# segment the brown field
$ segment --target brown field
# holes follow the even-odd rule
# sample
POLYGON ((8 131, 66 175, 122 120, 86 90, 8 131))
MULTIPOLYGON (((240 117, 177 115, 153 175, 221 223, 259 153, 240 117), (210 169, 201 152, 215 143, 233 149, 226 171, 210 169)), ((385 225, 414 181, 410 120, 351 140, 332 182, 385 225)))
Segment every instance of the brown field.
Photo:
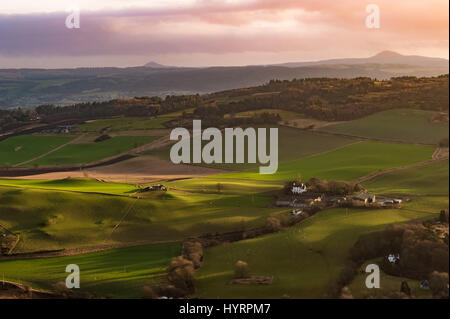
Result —
POLYGON ((60 172, 53 172, 28 176, 13 177, 19 179, 61 179, 69 177, 75 178, 88 177, 114 182, 143 183, 158 180, 188 178, 206 176, 225 173, 230 171, 190 165, 174 164, 169 161, 160 159, 150 156, 139 156, 115 164, 83 170, 60 172))

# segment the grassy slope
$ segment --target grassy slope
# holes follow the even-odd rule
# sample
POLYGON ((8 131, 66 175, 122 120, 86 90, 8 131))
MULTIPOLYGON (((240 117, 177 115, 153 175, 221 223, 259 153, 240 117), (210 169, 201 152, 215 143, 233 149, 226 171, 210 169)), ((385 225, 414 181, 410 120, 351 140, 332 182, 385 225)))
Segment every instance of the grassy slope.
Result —
POLYGON ((55 180, 35 180, 13 179, 0 179, 0 186, 11 186, 29 188, 33 188, 53 190, 63 190, 81 192, 91 192, 111 194, 120 195, 124 195, 135 192, 137 189, 134 185, 115 183, 106 183, 98 181, 94 179, 84 178, 65 178, 67 179, 55 180))
POLYGON ((79 164, 83 164, 93 162, 125 152, 139 146, 153 141, 156 137, 134 136, 119 136, 100 142, 94 143, 70 144, 57 151, 30 163, 29 165, 34 165, 34 164, 46 166, 56 165, 79 164))
POLYGON ((244 178, 260 180, 286 180, 297 178, 300 174, 305 181, 311 177, 316 177, 328 179, 352 180, 378 170, 400 166, 422 161, 429 159, 434 151, 434 147, 370 142, 360 142, 362 143, 353 144, 328 153, 310 157, 291 162, 279 164, 277 173, 270 175, 261 175, 258 171, 227 174, 221 176, 231 178, 244 178))
POLYGON ((443 198, 434 207, 426 206, 430 212, 419 212, 418 209, 423 209, 424 203, 411 203, 410 206, 415 210, 376 210, 340 209, 333 209, 321 212, 302 223, 287 230, 277 233, 258 238, 215 247, 206 251, 203 267, 196 274, 197 295, 206 298, 279 298, 286 294, 294 298, 314 298, 323 297, 329 286, 336 280, 340 270, 343 266, 348 251, 361 233, 384 228, 387 224, 403 222, 413 219, 434 216, 441 206, 443 201, 447 201, 448 206, 448 198, 443 198), (226 284, 233 278, 234 265, 238 259, 248 262, 251 272, 256 275, 274 275, 274 281, 272 285, 266 286, 234 286, 226 284))
POLYGON ((374 192, 387 194, 392 193, 421 194, 449 194, 449 160, 444 161, 421 167, 411 169, 395 171, 384 175, 379 176, 371 180, 364 183, 365 187, 374 192))
POLYGON ((449 136, 449 124, 437 123, 431 123, 430 120, 434 112, 428 111, 404 109, 396 109, 377 113, 364 118, 339 124, 324 127, 322 130, 335 133, 340 133, 366 137, 392 139, 412 143, 423 143, 436 144, 442 139, 449 136))
MULTIPOLYGON (((298 129, 285 127, 279 127, 278 133, 279 135, 279 162, 287 162, 296 160, 300 158, 332 150, 355 142, 355 140, 343 137, 333 136, 325 136, 298 129)), ((235 170, 246 170, 258 168, 260 164, 250 164, 246 163, 242 164, 224 164, 220 164, 204 165, 204 166, 235 170)), ((148 154, 164 159, 169 159, 170 150, 171 146, 167 146, 150 152, 148 154)))
POLYGON ((155 129, 164 128, 164 123, 170 121, 170 118, 165 117, 163 118, 154 118, 150 119, 125 117, 127 118, 117 118, 101 120, 98 120, 86 123, 77 127, 75 131, 82 132, 99 132, 103 129, 108 129, 108 131, 140 130, 155 129))
POLYGON ((365 271, 366 266, 373 263, 378 264, 380 260, 372 260, 367 262, 359 269, 365 273, 358 273, 357 275, 350 285, 348 286, 354 298, 377 298, 386 297, 389 293, 396 292, 400 291, 401 285, 403 281, 406 281, 411 290, 412 295, 418 298, 431 298, 432 294, 430 290, 424 290, 420 289, 420 281, 401 277, 397 277, 389 275, 380 270, 380 289, 367 289, 365 282, 367 275, 365 271))
MULTIPOLYGON (((116 197, 94 194, 52 191, 33 189, 0 187, 0 224, 20 233, 23 240, 18 247, 19 251, 31 251, 45 249, 69 248, 107 243, 130 242, 145 240, 157 241, 166 240, 177 240, 210 232, 225 232, 243 228, 261 226, 268 215, 286 210, 269 207, 272 200, 271 195, 255 194, 255 191, 261 192, 273 190, 274 185, 260 186, 255 190, 251 185, 243 185, 239 188, 240 194, 225 189, 222 193, 190 193, 171 191, 164 193, 147 194, 145 199, 138 200, 125 197, 116 197), (122 218, 129 208, 131 208, 126 218, 112 234, 112 229, 122 218)), ((207 186, 211 192, 215 191, 215 183, 207 186)))
MULTIPOLYGON (((416 197, 401 210, 356 210, 334 209, 322 212, 294 227, 285 231, 255 239, 224 245, 207 250, 205 257, 205 264, 197 274, 198 295, 203 297, 256 298, 278 298, 286 294, 292 297, 302 297, 307 298, 323 296, 329 284, 336 280, 345 259, 348 250, 361 233, 383 228, 390 223, 396 223, 418 218, 428 218, 437 214, 442 208, 448 208, 449 200, 448 196, 416 197), (233 276, 233 265, 239 259, 247 261, 252 272, 257 275, 275 275, 275 280, 272 286, 231 286, 226 284, 233 276)), ((412 170, 405 170, 398 176, 394 177, 390 174, 373 185, 387 183, 386 189, 396 193, 419 193, 437 181, 436 177, 442 173, 448 181, 448 162, 422 167, 411 179, 412 170)), ((361 297, 367 294, 362 278, 357 277, 350 288, 356 297, 361 297)), ((389 277, 384 276, 386 289, 399 289, 401 278, 389 277)), ((435 186, 434 190, 442 194, 442 190, 435 186)), ((410 282, 410 287, 415 288, 415 282, 410 282)))
POLYGON ((36 288, 51 290, 51 285, 64 280, 69 275, 65 271, 66 266, 70 264, 77 264, 80 268, 80 290, 114 298, 141 298, 143 294, 142 288, 146 285, 165 280, 165 272, 171 258, 179 255, 181 250, 181 243, 164 243, 145 246, 116 249, 74 256, 30 260, 0 261, 0 271, 7 280, 29 284, 36 288))
POLYGON ((178 180, 165 183, 165 185, 175 189, 199 193, 218 193, 219 191, 223 194, 236 194, 234 195, 253 193, 262 193, 269 192, 281 189, 283 187, 283 183, 277 181, 249 180, 222 178, 215 176, 211 176, 209 177, 203 177, 199 178, 178 180))
POLYGON ((73 139, 73 136, 64 136, 60 135, 50 136, 27 135, 18 136, 9 138, 0 142, 0 166, 4 166, 6 164, 14 165, 34 158, 42 154, 44 154, 59 146, 68 142, 73 139))

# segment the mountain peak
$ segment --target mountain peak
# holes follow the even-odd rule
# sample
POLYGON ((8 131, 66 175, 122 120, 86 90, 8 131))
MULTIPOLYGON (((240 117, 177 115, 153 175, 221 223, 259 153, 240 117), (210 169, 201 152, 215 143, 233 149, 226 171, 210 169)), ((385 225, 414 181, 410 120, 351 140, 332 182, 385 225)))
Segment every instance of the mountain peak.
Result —
POLYGON ((386 50, 379 53, 372 57, 373 58, 389 58, 398 57, 402 57, 404 56, 398 53, 393 51, 386 50))
POLYGON ((163 65, 153 61, 151 61, 143 66, 146 66, 144 67, 156 68, 160 69, 163 68, 167 68, 170 66, 163 65))

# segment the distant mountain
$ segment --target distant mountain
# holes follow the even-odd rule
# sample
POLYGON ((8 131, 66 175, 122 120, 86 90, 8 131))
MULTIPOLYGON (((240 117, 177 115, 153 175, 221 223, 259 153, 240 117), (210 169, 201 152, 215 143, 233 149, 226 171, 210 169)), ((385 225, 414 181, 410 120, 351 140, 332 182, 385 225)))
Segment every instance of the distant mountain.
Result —
POLYGON ((160 64, 156 62, 152 61, 148 63, 143 66, 146 67, 158 69, 169 68, 173 68, 173 67, 160 64))
POLYGON ((393 51, 383 51, 373 56, 366 58, 353 58, 335 59, 304 62, 294 62, 279 64, 276 66, 295 67, 318 65, 343 65, 366 64, 383 64, 410 65, 426 67, 448 67, 449 63, 448 59, 427 57, 414 55, 403 55, 393 51))
POLYGON ((222 67, 191 68, 185 67, 171 67, 152 62, 140 67, 120 68, 35 69, 0 69, 0 108, 21 107, 30 107, 47 103, 63 105, 85 102, 100 101, 138 96, 159 96, 204 93, 261 85, 273 79, 286 80, 319 77, 345 78, 368 77, 383 79, 401 76, 435 76, 449 73, 448 60, 416 56, 404 56, 394 52, 384 51, 372 57, 356 59, 339 59, 266 66, 222 67))

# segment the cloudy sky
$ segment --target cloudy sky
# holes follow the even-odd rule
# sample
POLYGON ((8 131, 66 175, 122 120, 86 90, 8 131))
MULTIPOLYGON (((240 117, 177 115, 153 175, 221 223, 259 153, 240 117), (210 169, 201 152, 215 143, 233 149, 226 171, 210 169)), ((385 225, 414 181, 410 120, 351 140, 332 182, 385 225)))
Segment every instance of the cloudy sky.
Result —
POLYGON ((367 57, 383 50, 392 50, 405 54, 414 54, 448 58, 449 34, 448 0, 185 0, 18 0, 10 1, 0 0, 0 68, 17 67, 43 67, 47 68, 89 66, 136 66, 152 61, 170 65, 187 66, 266 64, 294 61, 304 61, 345 57, 367 57), (380 9, 380 29, 367 29, 365 22, 367 15, 366 8, 367 4, 377 4, 380 9), (72 8, 80 8, 80 28, 68 29, 64 23, 72 8))

